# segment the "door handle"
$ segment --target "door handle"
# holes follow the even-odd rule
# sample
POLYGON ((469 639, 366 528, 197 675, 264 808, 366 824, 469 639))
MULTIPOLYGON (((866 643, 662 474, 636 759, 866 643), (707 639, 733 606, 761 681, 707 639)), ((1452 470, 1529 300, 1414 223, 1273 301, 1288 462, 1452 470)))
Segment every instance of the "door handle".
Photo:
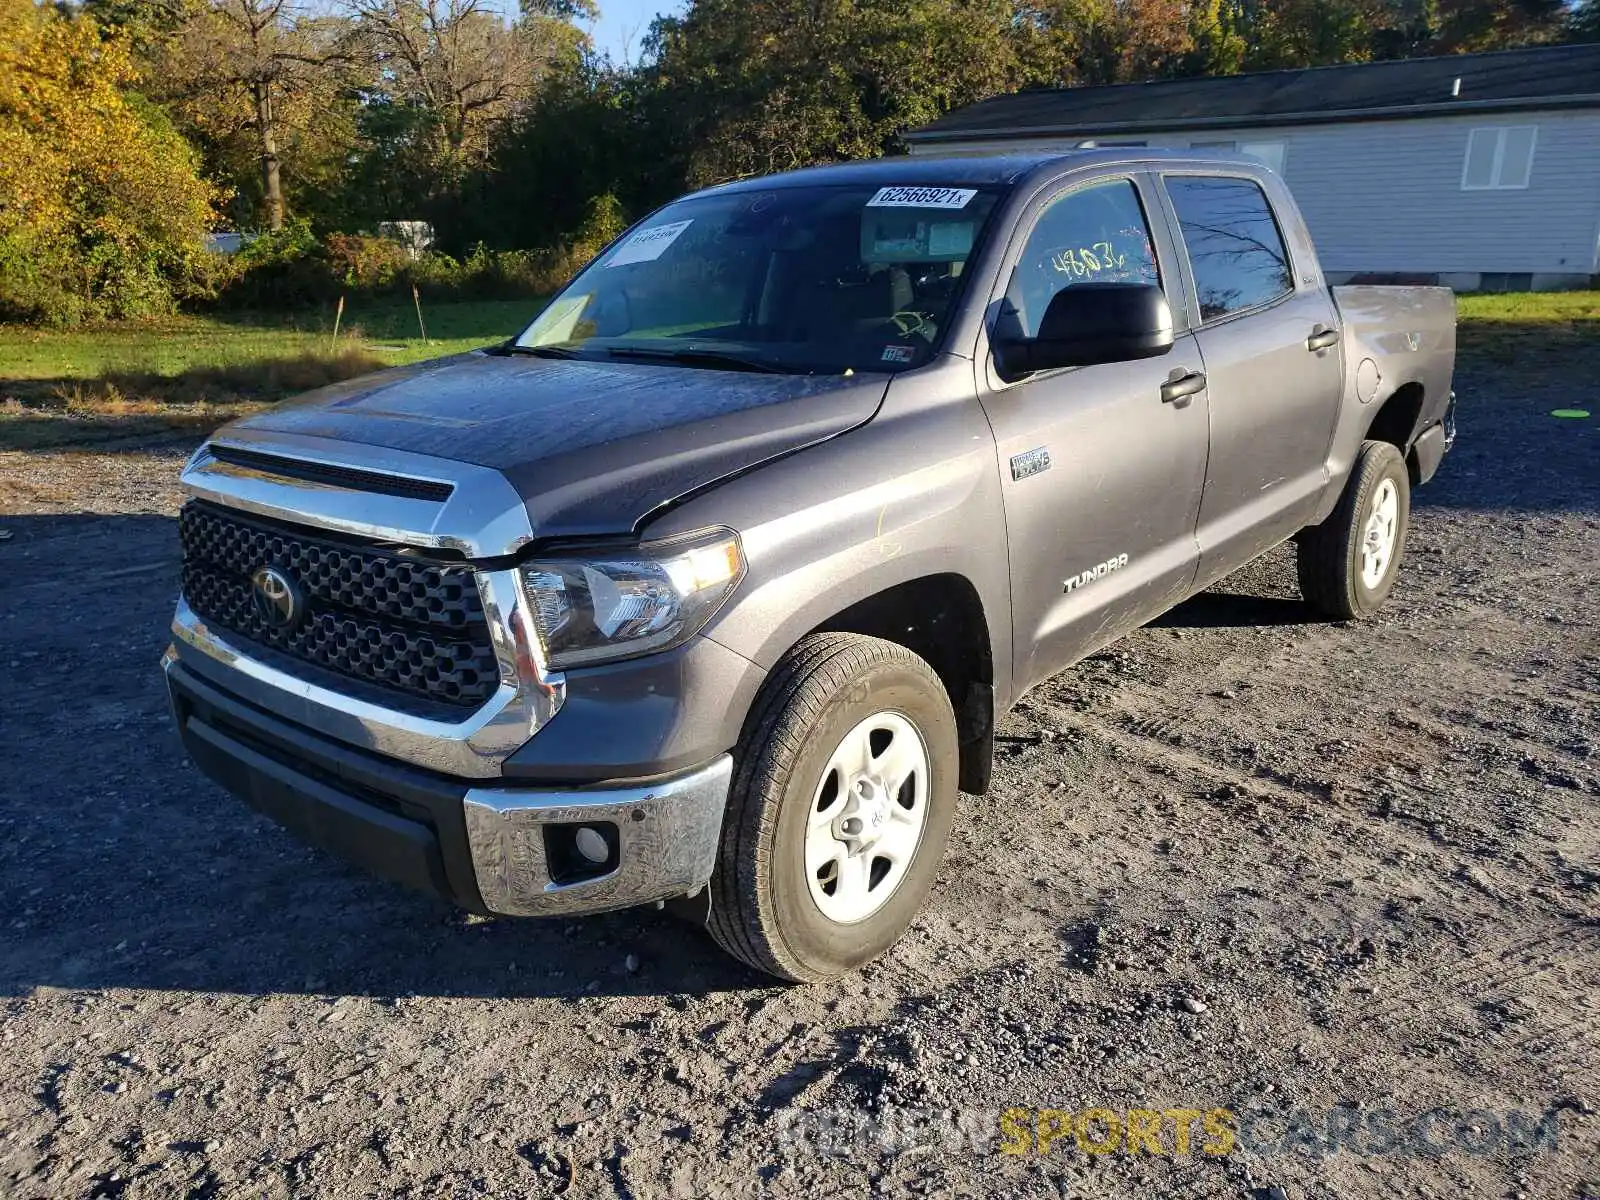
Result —
POLYGON ((1317 352, 1330 348, 1338 343, 1340 336, 1338 330, 1317 326, 1307 340, 1306 345, 1308 351, 1317 352))
POLYGON ((1188 407, 1192 397, 1206 389, 1207 379, 1203 373, 1193 372, 1185 372, 1180 369, 1160 388, 1160 396, 1163 403, 1171 403, 1176 408, 1188 407))

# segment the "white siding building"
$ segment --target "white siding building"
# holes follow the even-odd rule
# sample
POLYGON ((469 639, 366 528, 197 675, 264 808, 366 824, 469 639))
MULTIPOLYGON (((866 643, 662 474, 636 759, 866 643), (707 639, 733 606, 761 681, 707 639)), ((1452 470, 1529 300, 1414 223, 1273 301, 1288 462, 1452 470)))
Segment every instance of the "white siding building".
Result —
POLYGON ((1330 279, 1441 281, 1462 290, 1513 290, 1585 286, 1600 276, 1600 45, 1583 45, 1134 85, 1029 91, 968 106, 906 136, 913 154, 981 153, 1122 144, 1235 151, 1262 159, 1284 174, 1304 212, 1330 279))

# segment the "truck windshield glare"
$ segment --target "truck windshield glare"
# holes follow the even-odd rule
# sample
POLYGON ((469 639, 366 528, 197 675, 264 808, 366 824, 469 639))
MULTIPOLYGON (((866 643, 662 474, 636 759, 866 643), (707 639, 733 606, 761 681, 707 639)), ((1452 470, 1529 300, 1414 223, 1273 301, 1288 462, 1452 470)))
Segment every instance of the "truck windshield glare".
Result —
POLYGON ((902 370, 928 361, 940 341, 962 287, 964 266, 978 243, 999 195, 992 189, 927 186, 811 186, 728 193, 683 201, 664 208, 614 244, 553 299, 513 347, 547 356, 663 362, 710 369, 829 373, 902 370))

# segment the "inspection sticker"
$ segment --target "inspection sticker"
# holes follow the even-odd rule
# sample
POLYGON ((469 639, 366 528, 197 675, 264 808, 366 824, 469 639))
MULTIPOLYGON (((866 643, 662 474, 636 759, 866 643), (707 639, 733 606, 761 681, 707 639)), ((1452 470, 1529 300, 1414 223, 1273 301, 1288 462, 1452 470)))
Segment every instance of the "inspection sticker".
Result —
POLYGON ((970 221, 955 221, 951 222, 930 222, 928 229, 928 242, 927 251, 930 256, 946 255, 964 257, 972 251, 974 236, 974 223, 970 221))
POLYGON ((914 347, 891 344, 885 347, 882 354, 882 361, 897 363, 908 363, 914 360, 914 347))
POLYGON ((690 219, 656 226, 639 231, 626 240, 617 250, 606 264, 608 268, 656 260, 694 222, 690 219))
POLYGON ((881 188, 868 202, 866 207, 910 207, 944 209, 962 209, 978 194, 975 189, 928 187, 891 186, 881 188))

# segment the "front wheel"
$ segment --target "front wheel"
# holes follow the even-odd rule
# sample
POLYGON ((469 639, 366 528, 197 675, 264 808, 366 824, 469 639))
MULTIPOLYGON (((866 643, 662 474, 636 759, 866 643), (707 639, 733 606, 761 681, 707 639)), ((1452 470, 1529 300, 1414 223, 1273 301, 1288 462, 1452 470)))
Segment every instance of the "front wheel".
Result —
POLYGON ((956 803, 959 750, 954 715, 944 686, 927 662, 898 644, 862 635, 831 633, 806 637, 782 659, 763 687, 736 752, 736 770, 712 886, 708 930, 723 948, 753 967, 790 981, 813 982, 836 978, 880 955, 904 933, 929 891, 941 863, 956 803))
POLYGON ((1302 531, 1297 544, 1297 568, 1303 598, 1330 616, 1348 619, 1368 616, 1384 602, 1393 587, 1403 555, 1409 522, 1409 476, 1406 462, 1396 447, 1385 442, 1365 441, 1334 512, 1321 524, 1302 531))

